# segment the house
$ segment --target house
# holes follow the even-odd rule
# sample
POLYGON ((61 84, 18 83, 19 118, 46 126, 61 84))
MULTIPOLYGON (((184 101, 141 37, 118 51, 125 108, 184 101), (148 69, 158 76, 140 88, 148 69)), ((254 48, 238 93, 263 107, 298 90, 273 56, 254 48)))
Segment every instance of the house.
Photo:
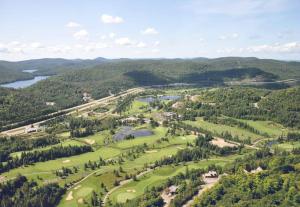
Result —
POLYGON ((83 93, 83 98, 82 98, 84 102, 88 102, 88 101, 92 100, 92 98, 90 94, 86 92, 83 93))
POLYGON ((49 106, 54 106, 55 104, 55 102, 46 102, 46 105, 49 106))
POLYGON ((174 185, 171 186, 166 190, 168 194, 168 196, 172 196, 172 195, 176 194, 176 189, 177 191, 178 187, 174 185))
POLYGON ((177 117, 177 114, 174 112, 164 112, 163 111, 162 116, 165 120, 170 120, 177 117))
POLYGON ((203 176, 206 178, 217 178, 218 177, 218 173, 215 171, 209 171, 209 172, 204 174, 203 176))
POLYGON ((38 127, 37 126, 35 127, 34 125, 30 125, 26 127, 25 130, 26 133, 30 133, 37 132, 38 131, 38 127))
POLYGON ((135 117, 127 117, 129 118, 125 118, 121 120, 123 124, 124 123, 134 123, 139 121, 139 118, 135 117))

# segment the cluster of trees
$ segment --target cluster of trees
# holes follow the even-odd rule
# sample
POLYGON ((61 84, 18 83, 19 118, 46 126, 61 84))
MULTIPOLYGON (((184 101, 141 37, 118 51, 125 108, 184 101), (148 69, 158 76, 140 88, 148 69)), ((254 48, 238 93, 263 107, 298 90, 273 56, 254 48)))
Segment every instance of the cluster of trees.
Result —
POLYGON ((84 170, 87 170, 89 168, 93 170, 97 168, 101 168, 99 167, 107 165, 111 162, 107 161, 106 161, 101 157, 100 156, 98 161, 95 161, 93 162, 89 160, 87 163, 84 163, 84 170))
POLYGON ((295 206, 295 207, 300 205, 300 192, 298 184, 299 180, 299 170, 296 169, 296 165, 299 163, 300 159, 299 155, 290 154, 286 152, 283 153, 271 154, 268 149, 263 149, 254 154, 239 160, 229 166, 227 170, 232 174, 223 177, 219 183, 213 188, 202 195, 200 199, 196 203, 195 207, 226 206, 295 206), (257 167, 260 166, 265 170, 258 173, 245 173, 244 168, 248 171, 257 167))
POLYGON ((126 97, 122 99, 122 98, 117 101, 116 107, 114 111, 115 112, 119 114, 120 114, 125 111, 129 109, 136 96, 137 95, 127 95, 126 97))
POLYGON ((61 188, 58 184, 51 184, 45 185, 41 187, 38 187, 36 182, 32 181, 28 181, 26 177, 22 176, 15 177, 15 179, 2 184, 0 184, 0 206, 7 207, 12 206, 33 207, 31 206, 42 207, 52 207, 57 205, 65 192, 65 189, 61 188))
POLYGON ((62 178, 66 177, 71 174, 77 173, 79 169, 77 168, 79 167, 73 166, 73 169, 65 167, 63 167, 60 169, 55 171, 56 176, 62 177, 62 178))
POLYGON ((51 145, 57 144, 61 141, 58 138, 52 135, 47 135, 34 139, 23 139, 19 137, 5 137, 0 139, 0 162, 5 162, 11 159, 10 154, 14 152, 30 150, 51 145))
POLYGON ((155 161, 155 166, 168 165, 173 164, 177 164, 182 162, 195 161, 208 158, 209 156, 214 154, 224 156, 238 151, 243 146, 235 147, 225 147, 221 148, 217 146, 210 143, 211 139, 212 141, 212 137, 209 133, 204 136, 200 135, 196 138, 195 142, 195 146, 186 149, 180 150, 174 155, 170 157, 164 158, 159 161, 155 161))
POLYGON ((52 147, 52 148, 48 150, 38 151, 38 150, 31 152, 22 152, 20 157, 15 157, 10 160, 8 160, 5 164, 1 163, 0 164, 0 173, 8 171, 11 169, 19 167, 25 165, 25 166, 31 164, 38 162, 44 162, 49 160, 53 160, 58 158, 67 157, 84 153, 89 152, 93 150, 91 146, 85 146, 68 146, 64 147, 62 146, 52 147))
POLYGON ((300 128, 300 110, 298 104, 300 101, 300 87, 289 88, 276 91, 271 91, 263 89, 240 87, 229 87, 220 89, 211 91, 205 90, 200 91, 201 100, 206 102, 201 102, 185 101, 185 108, 189 108, 191 110, 179 109, 175 109, 181 116, 181 120, 190 120, 194 121, 196 117, 204 116, 206 120, 216 123, 238 126, 257 134, 268 136, 268 134, 260 132, 247 124, 231 118, 215 118, 223 115, 236 118, 256 120, 271 120, 283 124, 284 126, 300 128))

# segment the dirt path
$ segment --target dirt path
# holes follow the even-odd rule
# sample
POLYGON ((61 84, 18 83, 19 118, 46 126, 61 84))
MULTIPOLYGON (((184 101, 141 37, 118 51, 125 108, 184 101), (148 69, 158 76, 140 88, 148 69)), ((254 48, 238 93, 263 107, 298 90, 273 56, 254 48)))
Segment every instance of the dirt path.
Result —
MULTIPOLYGON (((129 179, 121 181, 119 185, 113 188, 109 191, 106 194, 103 200, 103 204, 105 204, 107 202, 108 198, 113 192, 126 184, 131 183, 129 182, 133 181, 133 179, 129 179)), ((147 170, 142 172, 136 176, 138 178, 148 173, 153 171, 153 169, 148 168, 147 170)))
POLYGON ((182 206, 183 207, 191 207, 193 203, 195 198, 200 196, 206 191, 211 188, 219 181, 222 176, 217 177, 219 178, 208 178, 204 179, 204 182, 207 184, 201 185, 201 186, 200 190, 199 190, 197 195, 193 196, 193 198, 187 202, 187 203, 182 206))

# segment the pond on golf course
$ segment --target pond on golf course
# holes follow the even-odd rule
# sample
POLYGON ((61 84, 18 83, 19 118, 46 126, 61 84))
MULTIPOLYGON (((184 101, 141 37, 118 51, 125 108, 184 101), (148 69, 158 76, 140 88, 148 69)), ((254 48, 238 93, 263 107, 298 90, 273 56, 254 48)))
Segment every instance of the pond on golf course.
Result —
POLYGON ((113 137, 114 140, 117 141, 123 140, 124 138, 130 135, 134 136, 135 138, 147 136, 153 135, 153 132, 150 130, 146 129, 142 129, 134 130, 133 127, 127 126, 125 126, 121 128, 113 137))

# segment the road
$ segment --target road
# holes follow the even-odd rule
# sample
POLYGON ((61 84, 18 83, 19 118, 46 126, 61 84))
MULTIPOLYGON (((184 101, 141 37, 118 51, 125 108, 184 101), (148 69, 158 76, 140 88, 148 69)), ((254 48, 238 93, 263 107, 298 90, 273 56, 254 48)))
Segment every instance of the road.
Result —
MULTIPOLYGON (((112 95, 101 99, 91 101, 91 102, 80 105, 66 109, 60 110, 56 112, 47 115, 46 117, 52 116, 50 117, 52 118, 46 118, 43 120, 32 124, 19 127, 5 131, 1 132, 0 135, 9 136, 13 136, 20 135, 25 133, 26 128, 32 125, 37 128, 40 124, 60 116, 65 115, 69 115, 87 110, 91 109, 91 108, 117 100, 118 98, 126 96, 130 94, 135 94, 144 91, 144 88, 138 87, 140 88, 133 88, 126 91, 121 94, 116 96, 112 95)), ((17 123, 13 124, 16 125, 17 123)))

